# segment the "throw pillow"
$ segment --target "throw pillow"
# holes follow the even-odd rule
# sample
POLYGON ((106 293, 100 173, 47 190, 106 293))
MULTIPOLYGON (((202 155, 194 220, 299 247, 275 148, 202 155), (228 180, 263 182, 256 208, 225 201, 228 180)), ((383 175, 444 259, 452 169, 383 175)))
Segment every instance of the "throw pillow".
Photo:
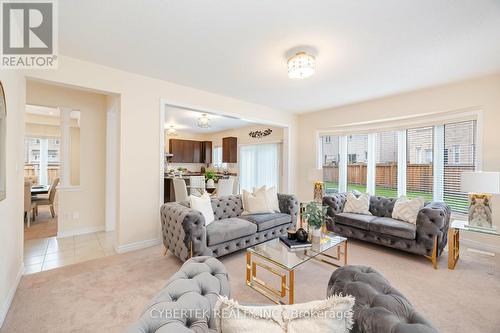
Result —
POLYGON ((302 304, 267 306, 247 306, 239 305, 236 301, 228 299, 224 297, 220 297, 215 307, 215 319, 217 326, 218 332, 229 333, 249 333, 272 332, 285 333, 324 332, 347 333, 352 328, 353 322, 353 314, 352 310, 355 299, 351 296, 339 296, 335 295, 325 300, 308 302, 302 304))
POLYGON ((267 196, 265 191, 259 191, 254 194, 243 189, 243 207, 244 211, 242 215, 252 214, 267 213, 271 213, 273 212, 269 205, 267 200, 267 196))
POLYGON ((208 193, 204 193, 203 195, 198 197, 193 195, 190 195, 190 207, 195 210, 201 212, 204 217, 205 221, 205 226, 207 226, 214 221, 215 218, 214 215, 211 203, 211 199, 208 193))
POLYGON ((418 197, 414 199, 409 199, 405 196, 401 196, 396 202, 394 206, 392 214, 392 218, 400 220, 414 224, 416 224, 417 218, 419 211, 425 206, 425 201, 422 197, 418 197))
POLYGON ((255 196, 257 192, 265 192, 270 209, 274 211, 275 212, 280 212, 278 199, 277 194, 277 190, 276 186, 269 188, 265 185, 259 188, 254 187, 253 189, 253 193, 255 196))
POLYGON ((368 215, 372 215, 369 210, 370 198, 369 194, 360 194, 358 198, 350 191, 347 195, 347 200, 343 212, 348 213, 354 213, 368 215))

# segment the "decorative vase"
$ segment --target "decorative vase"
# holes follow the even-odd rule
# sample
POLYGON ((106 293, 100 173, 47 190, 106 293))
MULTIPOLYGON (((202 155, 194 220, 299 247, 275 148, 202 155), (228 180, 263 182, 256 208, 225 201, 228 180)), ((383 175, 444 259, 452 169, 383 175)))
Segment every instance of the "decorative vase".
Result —
POLYGON ((215 183, 213 179, 208 179, 206 184, 207 188, 213 188, 215 187, 215 183))
POLYGON ((322 231, 321 227, 317 228, 316 227, 312 227, 311 236, 311 241, 314 243, 319 243, 322 237, 322 231))

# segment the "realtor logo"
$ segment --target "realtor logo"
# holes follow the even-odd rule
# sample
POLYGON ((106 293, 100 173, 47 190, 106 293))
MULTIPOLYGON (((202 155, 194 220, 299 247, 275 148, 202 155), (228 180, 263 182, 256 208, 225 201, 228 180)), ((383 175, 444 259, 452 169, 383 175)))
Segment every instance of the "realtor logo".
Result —
POLYGON ((54 0, 23 2, 25 1, 11 1, 3 0, 1 3, 2 32, 1 63, 2 68, 57 68, 57 56, 56 52, 57 48, 57 19, 54 0))

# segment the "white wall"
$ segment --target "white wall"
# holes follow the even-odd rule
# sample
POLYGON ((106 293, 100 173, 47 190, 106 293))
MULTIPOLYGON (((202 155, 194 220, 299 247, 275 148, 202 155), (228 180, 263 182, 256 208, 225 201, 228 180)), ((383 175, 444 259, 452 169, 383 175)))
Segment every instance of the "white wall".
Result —
POLYGON ((66 107, 80 111, 80 128, 71 128, 71 184, 77 188, 60 188, 58 196, 58 236, 65 236, 82 233, 104 230, 105 226, 106 142, 106 126, 107 96, 87 91, 72 89, 40 82, 28 81, 26 87, 26 99, 29 104, 53 107, 66 107))
MULTIPOLYGON (((120 118, 119 209, 119 222, 117 226, 118 250, 124 251, 159 242, 161 236, 159 218, 160 186, 161 179, 158 168, 161 162, 159 153, 160 103, 162 98, 170 104, 187 106, 196 109, 231 115, 259 122, 291 126, 291 147, 295 147, 296 116, 267 107, 151 78, 67 57, 60 56, 58 70, 38 71, 29 72, 30 77, 120 95, 120 118)), ((290 191, 293 191, 294 168, 290 168, 292 174, 287 180, 290 191)))
MULTIPOLYGON (((299 174, 307 175, 309 170, 315 167, 316 155, 316 133, 318 129, 324 129, 341 125, 355 124, 363 122, 383 121, 387 119, 463 109, 468 108, 477 108, 482 110, 484 115, 483 140, 482 153, 483 171, 500 171, 500 133, 499 129, 500 119, 500 75, 490 76, 417 91, 331 109, 300 115, 299 120, 299 127, 298 156, 297 165, 299 174)), ((496 237, 481 237, 476 234, 464 233, 462 237, 478 242, 474 244, 490 250, 500 251, 500 239, 496 237)), ((300 177, 297 184, 298 194, 301 200, 312 199, 312 185, 306 177, 300 177)), ((494 224, 500 229, 500 196, 495 196, 493 201, 494 219, 494 224)))
POLYGON ((24 193, 23 182, 23 163, 25 95, 25 78, 16 71, 0 70, 0 79, 5 90, 7 110, 6 165, 6 199, 0 202, 0 327, 3 322, 17 287, 23 268, 23 197, 24 193))

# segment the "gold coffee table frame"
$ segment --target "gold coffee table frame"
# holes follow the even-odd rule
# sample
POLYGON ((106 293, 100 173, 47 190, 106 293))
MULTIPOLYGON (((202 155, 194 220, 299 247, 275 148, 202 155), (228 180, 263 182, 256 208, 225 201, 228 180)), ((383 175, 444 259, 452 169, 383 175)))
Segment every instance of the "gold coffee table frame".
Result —
MULTIPOLYGON (((296 250, 289 249, 290 253, 297 251, 304 255, 302 261, 291 267, 271 259, 266 256, 254 250, 247 249, 246 256, 246 284, 250 287, 277 304, 294 304, 294 298, 295 268, 312 259, 320 261, 336 267, 340 267, 347 264, 347 239, 342 237, 342 241, 322 251, 316 251, 311 248, 296 250), (280 287, 278 290, 269 283, 258 277, 258 269, 263 269, 275 276, 279 279, 280 287), (336 248, 336 255, 332 255, 325 253, 328 251, 336 248), (343 251, 340 250, 343 246, 343 251)), ((276 239, 268 242, 280 241, 276 239)), ((286 247, 283 243, 279 245, 286 247)))

